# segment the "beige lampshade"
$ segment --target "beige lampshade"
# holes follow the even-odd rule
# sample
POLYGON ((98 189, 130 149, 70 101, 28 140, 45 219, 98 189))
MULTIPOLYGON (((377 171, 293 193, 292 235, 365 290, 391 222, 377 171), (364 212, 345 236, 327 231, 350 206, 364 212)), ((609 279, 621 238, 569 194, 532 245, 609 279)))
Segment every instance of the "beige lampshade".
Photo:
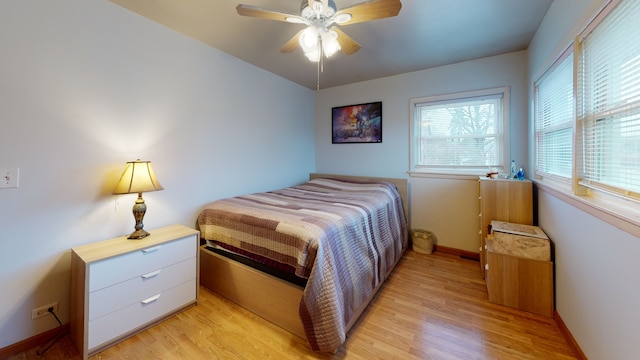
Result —
POLYGON ((122 174, 120 179, 113 192, 113 194, 123 194, 149 192, 152 191, 163 190, 163 187, 159 183, 154 172, 150 161, 143 161, 139 160, 127 162, 124 172, 122 174))

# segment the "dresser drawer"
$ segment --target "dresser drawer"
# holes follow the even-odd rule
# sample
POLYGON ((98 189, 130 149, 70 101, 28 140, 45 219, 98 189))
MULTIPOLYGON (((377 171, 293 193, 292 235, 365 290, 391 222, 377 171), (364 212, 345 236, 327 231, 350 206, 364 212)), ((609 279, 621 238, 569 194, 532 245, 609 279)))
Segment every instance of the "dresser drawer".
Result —
POLYGON ((88 348, 90 352, 97 347, 107 343, 136 329, 154 321, 158 318, 191 303, 195 302, 196 298, 196 280, 192 279, 187 282, 162 292, 92 321, 88 322, 88 348))
POLYGON ((100 317, 137 302, 141 299, 145 299, 192 279, 196 278, 197 265, 195 257, 175 264, 135 277, 135 278, 89 293, 89 302, 91 306, 89 309, 89 321, 92 321, 100 317))
POLYGON ((92 292, 114 284, 128 280, 140 275, 145 274, 192 257, 196 254, 198 244, 192 235, 177 240, 158 245, 153 246, 96 262, 89 265, 89 287, 88 291, 92 292))

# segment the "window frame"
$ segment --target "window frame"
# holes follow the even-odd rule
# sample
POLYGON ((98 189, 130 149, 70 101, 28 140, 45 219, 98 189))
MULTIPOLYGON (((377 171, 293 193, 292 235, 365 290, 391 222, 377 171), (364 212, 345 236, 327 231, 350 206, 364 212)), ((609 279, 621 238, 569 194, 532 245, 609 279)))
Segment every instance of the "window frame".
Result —
POLYGON ((421 104, 429 104, 464 101, 464 99, 475 100, 480 98, 501 97, 502 112, 501 129, 495 136, 497 140, 497 163, 496 167, 501 171, 509 171, 510 154, 509 139, 510 107, 510 87, 507 86, 493 88, 467 91, 429 96, 410 99, 409 105, 410 121, 409 131, 410 133, 409 150, 410 154, 410 164, 409 175, 456 175, 471 176, 486 175, 490 166, 465 167, 451 166, 442 166, 432 167, 428 165, 418 165, 421 140, 420 138, 420 119, 417 113, 421 104))
POLYGON ((575 48, 572 42, 552 64, 533 84, 533 109, 532 113, 533 119, 533 155, 534 161, 533 166, 534 178, 539 179, 550 179, 569 184, 574 176, 575 172, 575 162, 576 150, 574 145, 576 140, 576 90, 575 92, 576 82, 575 72, 576 66, 576 59, 575 48), (562 129, 567 129, 571 131, 571 139, 568 145, 571 149, 571 168, 570 173, 566 176, 545 171, 539 167, 539 133, 544 132, 546 133, 548 129, 543 130, 539 130, 539 106, 538 97, 540 84, 543 84, 551 75, 558 75, 553 72, 558 70, 571 55, 574 59, 570 64, 572 75, 572 82, 571 86, 573 107, 572 119, 568 122, 568 126, 554 128, 555 132, 562 129))
MULTIPOLYGON (((589 147, 589 145, 599 144, 599 141, 587 142, 585 132, 589 130, 599 132, 608 122, 609 117, 615 118, 617 122, 628 110, 633 110, 633 116, 638 116, 639 111, 637 99, 630 104, 610 103, 605 103, 606 108, 601 108, 603 104, 598 102, 599 98, 589 99, 599 105, 596 110, 593 103, 587 104, 584 97, 594 96, 594 89, 583 84, 586 69, 583 59, 585 55, 584 42, 591 36, 600 36, 601 34, 594 35, 593 33, 598 31, 601 24, 622 4, 624 0, 613 0, 606 4, 593 20, 577 35, 575 42, 576 52, 575 56, 576 62, 574 73, 575 78, 576 110, 576 139, 574 143, 574 151, 579 155, 574 165, 573 191, 577 194, 590 194, 595 191, 601 193, 605 193, 626 200, 631 200, 635 202, 640 202, 640 192, 629 185, 615 185, 610 181, 591 178, 589 174, 593 175, 607 169, 601 166, 601 158, 608 154, 598 147, 589 147), (585 88, 592 92, 586 92, 585 88), (590 158, 594 161, 589 163, 590 158)), ((620 80, 617 75, 622 75, 611 71, 616 69, 614 61, 603 62, 607 65, 606 80, 612 78, 620 80)), ((612 139, 605 137, 606 143, 611 143, 612 139)), ((633 4, 630 2, 623 5, 633 4)), ((598 69, 602 69, 601 65, 598 69)))
POLYGON ((574 131, 572 144, 573 152, 572 176, 569 184, 552 177, 543 177, 534 176, 534 180, 539 189, 556 197, 595 217, 631 234, 640 237, 640 202, 637 198, 631 197, 602 188, 580 185, 578 165, 582 160, 581 137, 582 125, 578 120, 580 101, 578 93, 578 71, 581 41, 624 0, 611 0, 604 3, 592 16, 569 42, 567 46, 561 48, 550 60, 532 84, 532 94, 529 99, 531 105, 530 116, 530 126, 533 154, 537 153, 535 138, 535 97, 535 82, 544 76, 565 53, 569 48, 573 48, 574 54, 574 131))

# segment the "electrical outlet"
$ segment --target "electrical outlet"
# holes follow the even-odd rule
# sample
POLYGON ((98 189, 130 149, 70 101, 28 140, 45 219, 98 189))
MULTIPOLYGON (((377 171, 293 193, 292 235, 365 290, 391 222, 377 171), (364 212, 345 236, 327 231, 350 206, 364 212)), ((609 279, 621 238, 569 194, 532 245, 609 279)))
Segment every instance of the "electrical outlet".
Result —
POLYGON ((51 308, 53 312, 57 312, 58 310, 58 304, 56 301, 55 303, 51 303, 51 304, 36 308, 32 310, 32 319, 36 319, 47 315, 50 314, 49 309, 51 308))
POLYGON ((13 169, 0 169, 0 188, 17 188, 18 186, 19 171, 18 167, 13 169))

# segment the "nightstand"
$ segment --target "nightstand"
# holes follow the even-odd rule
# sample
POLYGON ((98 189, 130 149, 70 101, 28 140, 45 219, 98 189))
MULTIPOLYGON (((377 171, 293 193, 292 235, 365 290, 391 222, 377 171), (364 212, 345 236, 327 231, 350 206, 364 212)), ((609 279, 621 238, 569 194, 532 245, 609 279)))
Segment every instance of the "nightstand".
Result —
POLYGON ((489 301, 553 318, 554 305, 553 264, 551 256, 551 241, 539 227, 534 226, 495 221, 491 221, 491 233, 487 235, 485 257, 487 261, 485 275, 489 301))
POLYGON ((84 359, 196 303, 198 298, 198 255, 199 231, 180 225, 173 225, 149 231, 151 235, 140 240, 129 240, 125 236, 77 247, 72 249, 71 271, 71 304, 70 327, 71 338, 84 359))

